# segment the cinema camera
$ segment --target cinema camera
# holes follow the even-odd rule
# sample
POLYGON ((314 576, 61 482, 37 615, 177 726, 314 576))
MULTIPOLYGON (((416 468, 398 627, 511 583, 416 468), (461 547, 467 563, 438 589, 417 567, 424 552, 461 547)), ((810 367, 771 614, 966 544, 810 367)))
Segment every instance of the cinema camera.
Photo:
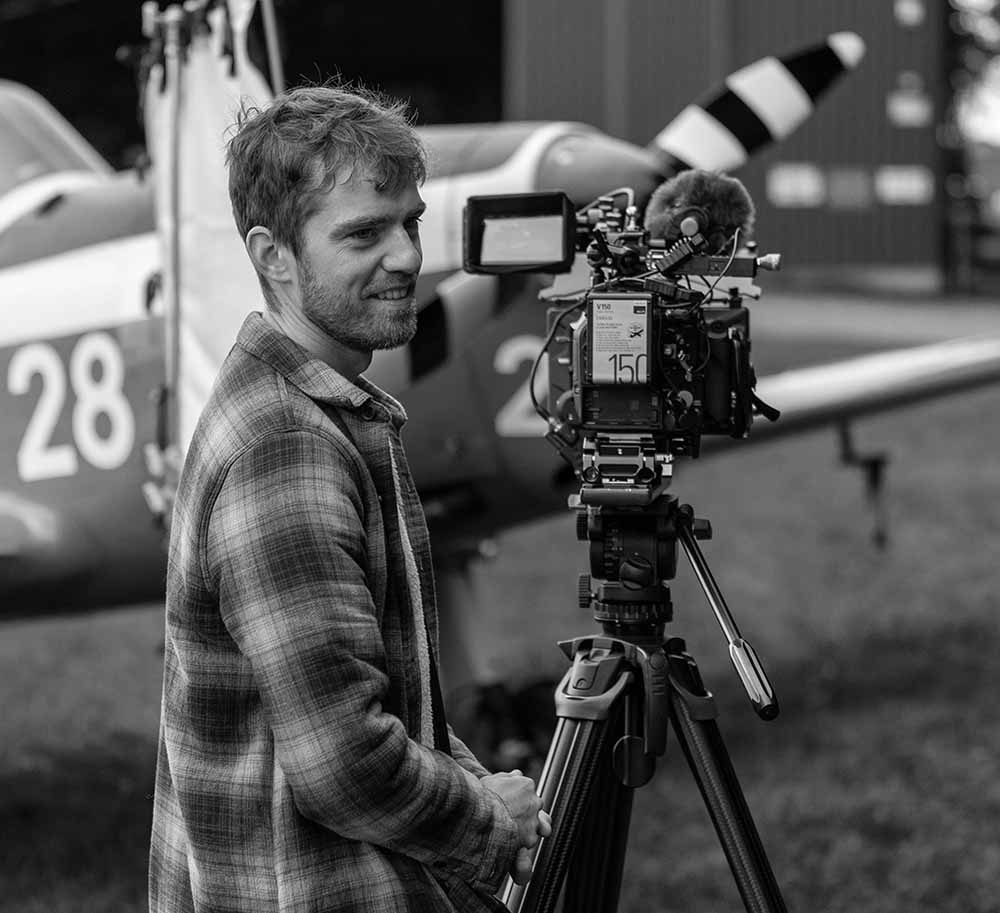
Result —
POLYGON ((632 189, 615 190, 577 213, 563 192, 470 197, 465 212, 465 270, 475 273, 568 272, 581 252, 590 269, 590 287, 570 295, 546 290, 548 334, 528 382, 536 408, 548 423, 547 438, 573 467, 582 484, 568 502, 577 515, 577 538, 589 541, 590 573, 579 577, 578 602, 601 624, 601 632, 559 643, 572 665, 555 690, 557 724, 539 782, 539 794, 552 819, 552 833, 535 848, 532 880, 525 886, 507 882, 502 900, 510 913, 554 913, 562 895, 565 909, 599 913, 617 910, 634 788, 649 782, 666 747, 668 726, 675 732, 713 821, 748 913, 785 913, 786 908, 715 721, 717 707, 681 637, 665 638, 665 625, 674 619, 669 582, 676 574, 679 546, 687 557, 728 642, 731 659, 757 714, 766 721, 778 716, 778 702, 755 651, 741 635, 696 540, 711 538, 711 525, 667 492, 674 457, 698 457, 702 435, 747 436, 755 410, 773 420, 779 415, 754 394, 749 312, 742 301, 758 291, 750 282, 760 269, 778 269, 778 255, 754 256, 744 239, 752 228, 754 207, 741 182, 713 172, 687 171, 656 189, 641 220, 632 189), (546 408, 535 400, 534 377, 546 352, 550 369, 546 408))
POLYGON ((536 401, 533 370, 530 390, 536 408, 550 426, 546 438, 575 469, 594 503, 644 503, 668 480, 673 457, 698 457, 702 434, 747 437, 755 409, 773 421, 779 414, 756 397, 748 309, 742 301, 759 269, 778 270, 781 255, 754 256, 752 244, 739 248, 752 226, 753 204, 740 181, 711 172, 687 171, 661 186, 651 198, 643 227, 631 188, 616 190, 575 213, 565 193, 553 192, 470 197, 465 212, 465 270, 474 273, 501 274, 526 272, 565 273, 571 269, 577 252, 584 252, 592 272, 590 288, 576 295, 549 297, 548 333, 542 353, 548 352, 549 384, 547 408, 536 401))

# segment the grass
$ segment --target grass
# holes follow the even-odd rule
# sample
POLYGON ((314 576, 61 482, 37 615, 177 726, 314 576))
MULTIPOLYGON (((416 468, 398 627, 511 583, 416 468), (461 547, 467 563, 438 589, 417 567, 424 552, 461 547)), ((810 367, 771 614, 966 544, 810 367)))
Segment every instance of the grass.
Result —
MULTIPOLYGON (((824 431, 680 468, 674 491, 714 522, 715 538, 702 546, 745 636, 756 646, 778 694, 783 714, 769 725, 755 718, 725 654, 724 641, 686 565, 674 583, 675 633, 685 637, 719 703, 721 728, 790 910, 863 913, 995 913, 1000 871, 1000 706, 993 697, 1000 672, 996 555, 1000 554, 1000 435, 996 390, 985 390, 866 421, 859 428, 858 445, 893 454, 886 491, 891 541, 882 553, 870 545, 871 522, 858 474, 836 466, 834 434, 824 431)), ((160 680, 161 608, 149 606, 79 618, 5 625, 0 637, 0 913, 125 913, 144 909, 145 873, 160 680)), ((521 682, 559 675, 566 663, 553 642, 594 628, 576 605, 576 575, 586 567, 569 513, 503 535, 499 560, 477 567, 479 655, 484 676, 521 682)), ((711 913, 743 909, 697 791, 673 741, 653 781, 637 794, 621 911, 711 913)), ((799 356, 777 346, 755 356, 762 369, 799 356)))
POLYGON ((149 606, 76 618, 5 625, 0 633, 0 702, 4 710, 0 728, 0 909, 7 913, 122 913, 146 909, 145 886, 162 660, 162 606, 149 606))

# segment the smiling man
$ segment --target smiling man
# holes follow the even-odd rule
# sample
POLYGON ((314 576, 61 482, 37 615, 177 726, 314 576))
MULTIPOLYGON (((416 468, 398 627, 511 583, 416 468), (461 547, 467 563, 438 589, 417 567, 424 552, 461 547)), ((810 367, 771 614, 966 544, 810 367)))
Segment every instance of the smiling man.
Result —
POLYGON ((245 111, 227 148, 234 219, 260 280, 266 308, 249 316, 223 366, 191 442, 174 507, 167 581, 165 672, 150 865, 150 908, 153 913, 288 913, 503 910, 493 896, 506 873, 523 883, 531 875, 528 851, 551 828, 530 780, 516 772, 488 774, 446 724, 437 675, 437 621, 427 529, 400 438, 406 415, 398 402, 362 377, 374 350, 404 345, 417 329, 414 285, 422 263, 419 235, 425 156, 401 104, 341 87, 311 87, 293 90, 266 109, 245 111))

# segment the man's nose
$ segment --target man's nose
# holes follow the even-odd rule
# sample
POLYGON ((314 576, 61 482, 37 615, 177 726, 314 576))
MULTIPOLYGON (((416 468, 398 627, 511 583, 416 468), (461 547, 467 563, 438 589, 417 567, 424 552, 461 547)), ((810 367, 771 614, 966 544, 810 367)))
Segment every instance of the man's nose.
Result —
POLYGON ((383 261, 383 267, 388 272, 404 273, 414 275, 419 273, 422 263, 422 251, 418 237, 411 236, 404 228, 394 233, 390 244, 383 261))

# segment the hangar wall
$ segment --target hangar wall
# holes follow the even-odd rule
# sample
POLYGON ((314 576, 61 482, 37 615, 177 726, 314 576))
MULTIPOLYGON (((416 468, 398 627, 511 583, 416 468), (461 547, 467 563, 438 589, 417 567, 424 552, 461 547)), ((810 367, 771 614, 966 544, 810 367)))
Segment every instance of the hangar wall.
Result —
POLYGON ((945 79, 946 5, 942 0, 841 0, 836 4, 802 3, 797 0, 706 0, 506 0, 504 15, 504 116, 508 119, 568 119, 584 121, 643 145, 685 106, 734 70, 764 56, 795 50, 843 29, 858 32, 866 42, 867 53, 859 68, 832 89, 811 119, 789 138, 758 155, 740 174, 758 205, 758 237, 763 248, 783 251, 786 267, 805 275, 818 266, 825 280, 862 281, 876 271, 889 283, 924 291, 939 286, 946 254, 944 177, 948 164, 936 138, 949 100, 945 79))

